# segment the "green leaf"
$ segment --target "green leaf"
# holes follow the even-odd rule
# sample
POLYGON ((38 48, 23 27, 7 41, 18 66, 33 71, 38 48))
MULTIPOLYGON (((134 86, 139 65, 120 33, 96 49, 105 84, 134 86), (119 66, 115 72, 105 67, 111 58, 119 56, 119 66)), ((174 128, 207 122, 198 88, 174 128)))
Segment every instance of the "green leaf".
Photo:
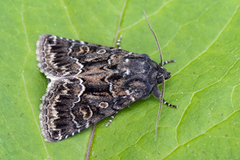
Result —
POLYGON ((157 36, 163 53, 164 60, 176 59, 176 63, 171 63, 164 67, 174 75, 166 82, 164 97, 168 102, 179 106, 178 110, 163 105, 159 122, 157 140, 154 142, 156 121, 159 104, 159 100, 152 96, 146 99, 135 102, 130 106, 118 113, 110 127, 105 127, 109 118, 98 123, 91 151, 90 159, 238 159, 240 147, 240 111, 240 73, 239 69, 240 63, 239 43, 240 39, 240 1, 208 0, 197 1, 185 0, 166 0, 162 1, 132 0, 126 1, 126 6, 123 9, 123 0, 94 1, 50 0, 33 1, 27 0, 0 1, 1 12, 0 17, 0 71, 1 75, 0 86, 0 159, 85 159, 88 144, 92 127, 68 139, 55 143, 47 143, 42 136, 39 121, 39 106, 41 102, 40 98, 45 94, 47 85, 47 78, 38 70, 35 51, 38 36, 47 33, 68 38, 81 40, 102 45, 113 46, 118 27, 118 23, 122 9, 123 15, 118 36, 123 35, 121 47, 126 50, 137 53, 147 53, 156 63, 160 61, 159 54, 152 34, 147 25, 143 12, 145 10, 149 21, 157 36))

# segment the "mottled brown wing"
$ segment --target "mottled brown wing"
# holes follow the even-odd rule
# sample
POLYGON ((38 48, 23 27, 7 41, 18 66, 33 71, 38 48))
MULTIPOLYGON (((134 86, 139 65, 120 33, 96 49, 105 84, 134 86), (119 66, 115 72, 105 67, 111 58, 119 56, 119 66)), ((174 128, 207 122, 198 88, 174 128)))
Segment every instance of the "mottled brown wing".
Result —
POLYGON ((37 59, 39 63, 38 65, 40 69, 46 76, 51 77, 51 76, 58 77, 62 77, 73 76, 81 74, 84 64, 88 66, 99 62, 99 60, 104 61, 104 59, 106 62, 111 53, 116 51, 117 49, 112 47, 108 47, 81 41, 73 40, 46 34, 39 37, 39 39, 37 42, 37 49, 36 51, 37 55, 37 59))
POLYGON ((70 40, 50 35, 41 35, 37 44, 37 59, 39 63, 40 70, 50 79, 46 93, 42 99, 43 102, 40 107, 41 111, 40 116, 41 128, 46 141, 53 142, 67 138, 87 128, 97 122, 113 114, 139 99, 147 97, 151 92, 154 85, 153 82, 148 82, 150 78, 148 74, 154 74, 150 71, 153 70, 149 64, 151 60, 147 55, 134 54, 123 50, 110 47, 102 46, 81 41, 70 40), (133 68, 130 72, 129 68, 133 68))

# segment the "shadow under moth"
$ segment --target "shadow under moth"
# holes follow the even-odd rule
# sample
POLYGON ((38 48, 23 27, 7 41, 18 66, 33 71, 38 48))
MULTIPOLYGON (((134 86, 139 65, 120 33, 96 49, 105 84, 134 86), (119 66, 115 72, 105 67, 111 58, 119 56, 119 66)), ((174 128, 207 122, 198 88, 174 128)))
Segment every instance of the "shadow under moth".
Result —
POLYGON ((44 73, 49 80, 46 93, 42 98, 42 103, 40 106, 40 120, 42 132, 46 141, 51 142, 60 141, 76 134, 105 118, 111 116, 110 123, 118 111, 138 100, 146 98, 152 93, 155 97, 160 98, 160 107, 158 115, 159 118, 162 103, 166 104, 169 106, 177 108, 177 106, 169 104, 163 99, 164 81, 171 77, 170 72, 163 68, 163 65, 174 60, 163 62, 158 41, 147 20, 147 22, 155 38, 158 48, 161 60, 159 64, 151 60, 147 54, 138 54, 120 49, 120 38, 117 44, 118 48, 104 46, 90 43, 79 40, 73 40, 46 34, 40 36, 37 42, 37 48, 36 53, 39 67, 41 72, 44 73), (162 92, 157 86, 162 83, 162 92))

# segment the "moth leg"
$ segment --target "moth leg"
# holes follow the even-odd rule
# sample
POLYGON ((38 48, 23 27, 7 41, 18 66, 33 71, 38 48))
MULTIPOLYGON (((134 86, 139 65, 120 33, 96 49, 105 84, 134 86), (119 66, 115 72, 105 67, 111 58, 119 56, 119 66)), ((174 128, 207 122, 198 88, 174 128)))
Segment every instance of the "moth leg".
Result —
POLYGON ((122 35, 120 35, 119 39, 117 41, 117 48, 120 49, 121 49, 120 44, 122 37, 122 35))
POLYGON ((118 112, 117 110, 111 117, 111 118, 107 124, 106 126, 108 127, 112 122, 114 118, 118 112))
POLYGON ((175 60, 169 60, 167 61, 166 61, 162 64, 164 65, 170 63, 175 62, 175 60))
POLYGON ((178 108, 178 106, 174 105, 171 104, 167 102, 163 99, 163 103, 169 106, 169 107, 178 108))

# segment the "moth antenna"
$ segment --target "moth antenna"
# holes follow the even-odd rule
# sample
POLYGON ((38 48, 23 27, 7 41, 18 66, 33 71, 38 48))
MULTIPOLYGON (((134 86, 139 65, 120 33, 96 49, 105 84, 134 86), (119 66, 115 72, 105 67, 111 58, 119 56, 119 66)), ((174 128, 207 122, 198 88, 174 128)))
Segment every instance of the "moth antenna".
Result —
POLYGON ((155 41, 157 45, 160 56, 160 61, 161 59, 160 66, 163 66, 162 53, 161 55, 160 45, 159 44, 156 36, 155 33, 150 25, 150 24, 147 18, 145 11, 143 11, 148 25, 151 31, 152 32, 155 39, 155 41))
MULTIPOLYGON (((160 103, 158 113, 156 125, 155 134, 155 140, 156 142, 157 135, 157 131, 159 119, 161 111, 161 109, 163 101, 164 86, 164 82, 165 80, 163 75, 162 78, 162 93, 160 99, 160 103)), ((162 55, 161 53, 160 46, 159 44, 155 33, 150 25, 150 24, 147 18, 145 11, 143 11, 148 25, 150 29, 151 30, 153 35, 155 39, 155 41, 157 45, 160 57, 161 62, 160 63, 159 65, 162 67, 163 65, 162 55)))

